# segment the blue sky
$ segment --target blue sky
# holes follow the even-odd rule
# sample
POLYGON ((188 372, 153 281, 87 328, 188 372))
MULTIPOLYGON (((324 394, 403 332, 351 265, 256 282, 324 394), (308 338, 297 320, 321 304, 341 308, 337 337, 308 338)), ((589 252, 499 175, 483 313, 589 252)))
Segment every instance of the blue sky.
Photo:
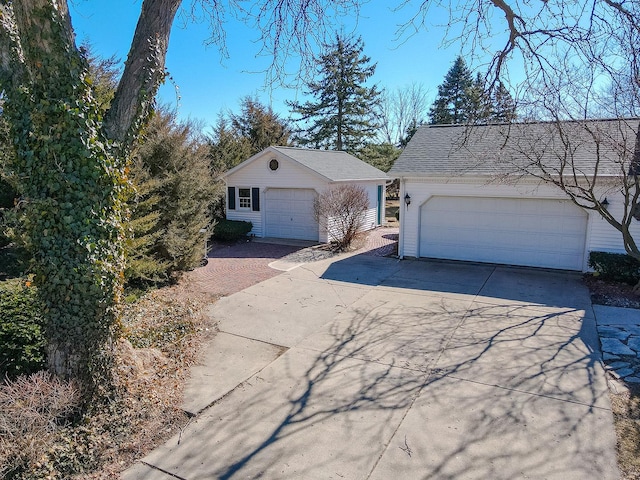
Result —
MULTIPOLYGON (((282 88, 264 89, 265 75, 257 72, 265 68, 269 59, 257 56, 261 46, 256 43, 257 33, 238 23, 229 23, 226 28, 229 58, 224 60, 217 47, 203 45, 210 33, 205 23, 184 23, 179 14, 172 31, 166 66, 179 90, 180 99, 178 104, 175 86, 169 83, 162 87, 159 96, 161 101, 178 108, 180 118, 190 118, 202 120, 206 126, 213 125, 220 110, 238 111, 239 99, 247 95, 256 95, 262 103, 270 105, 285 118, 289 115, 285 100, 301 99, 301 89, 282 88)), ((460 50, 459 44, 445 49, 441 47, 444 30, 436 25, 446 22, 446 13, 431 9, 430 20, 434 25, 428 31, 422 30, 401 41, 396 40, 398 26, 407 20, 412 11, 411 5, 399 12, 391 11, 396 2, 374 0, 364 5, 357 25, 353 19, 335 19, 336 27, 347 33, 353 32, 363 37, 365 52, 378 65, 372 82, 391 91, 414 83, 421 84, 434 98, 438 87, 460 50)), ((77 0, 70 5, 72 20, 78 42, 89 41, 99 55, 106 57, 113 55, 125 60, 141 7, 141 0, 77 0)))

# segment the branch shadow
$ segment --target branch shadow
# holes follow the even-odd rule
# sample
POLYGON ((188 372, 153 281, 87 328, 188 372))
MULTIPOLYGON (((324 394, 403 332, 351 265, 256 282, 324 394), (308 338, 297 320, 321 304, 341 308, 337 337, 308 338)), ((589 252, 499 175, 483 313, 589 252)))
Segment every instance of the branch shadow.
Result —
POLYGON ((343 478, 477 478, 550 477, 607 478, 610 468, 598 442, 600 416, 607 424, 606 389, 600 388, 599 349, 593 341, 595 327, 579 308, 506 301, 440 296, 401 295, 390 290, 388 296, 354 306, 278 359, 279 366, 270 365, 217 404, 184 433, 174 459, 164 454, 155 464, 181 478, 318 478, 323 474, 343 478))

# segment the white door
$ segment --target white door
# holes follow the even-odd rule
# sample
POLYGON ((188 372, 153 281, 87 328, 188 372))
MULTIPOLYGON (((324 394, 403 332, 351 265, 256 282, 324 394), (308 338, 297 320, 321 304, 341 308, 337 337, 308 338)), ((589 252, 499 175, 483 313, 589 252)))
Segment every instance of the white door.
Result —
POLYGON ((421 206, 420 245, 419 256, 427 257, 576 270, 582 270, 583 266, 587 224, 587 213, 568 200, 555 200, 523 198, 495 198, 434 196, 421 206))
POLYGON ((266 237, 301 239, 318 241, 319 236, 319 228, 313 214, 313 203, 317 193, 311 189, 268 189, 265 195, 266 237))

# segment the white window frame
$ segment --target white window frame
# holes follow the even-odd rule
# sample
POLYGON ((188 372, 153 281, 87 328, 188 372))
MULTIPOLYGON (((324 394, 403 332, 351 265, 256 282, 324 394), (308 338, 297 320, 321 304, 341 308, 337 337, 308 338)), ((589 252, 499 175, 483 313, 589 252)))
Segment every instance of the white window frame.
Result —
POLYGON ((251 210, 252 206, 252 191, 251 187, 238 187, 237 191, 238 193, 238 208, 245 210, 251 210), (241 196, 241 191, 245 190, 248 191, 248 196, 241 196))

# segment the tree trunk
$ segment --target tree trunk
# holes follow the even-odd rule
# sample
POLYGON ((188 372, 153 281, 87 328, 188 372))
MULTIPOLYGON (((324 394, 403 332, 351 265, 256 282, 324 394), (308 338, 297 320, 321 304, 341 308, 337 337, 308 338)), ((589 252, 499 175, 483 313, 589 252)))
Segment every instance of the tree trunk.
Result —
POLYGON ((106 116, 104 127, 108 138, 122 142, 131 142, 138 132, 147 115, 160 84, 165 78, 164 68, 170 33, 176 12, 181 4, 181 0, 144 0, 141 12, 123 74, 110 108, 106 116))
POLYGON ((124 276, 124 194, 128 187, 126 153, 148 113, 159 84, 164 75, 164 62, 170 28, 180 0, 145 0, 130 54, 108 120, 104 125, 88 79, 87 61, 76 48, 66 0, 22 0, 0 5, 0 87, 5 93, 4 113, 10 123, 17 153, 15 161, 10 167, 20 181, 19 190, 26 200, 26 233, 34 262, 35 279, 45 307, 49 367, 59 377, 77 379, 89 394, 103 386, 110 373, 111 344, 119 326, 119 308, 124 276))

